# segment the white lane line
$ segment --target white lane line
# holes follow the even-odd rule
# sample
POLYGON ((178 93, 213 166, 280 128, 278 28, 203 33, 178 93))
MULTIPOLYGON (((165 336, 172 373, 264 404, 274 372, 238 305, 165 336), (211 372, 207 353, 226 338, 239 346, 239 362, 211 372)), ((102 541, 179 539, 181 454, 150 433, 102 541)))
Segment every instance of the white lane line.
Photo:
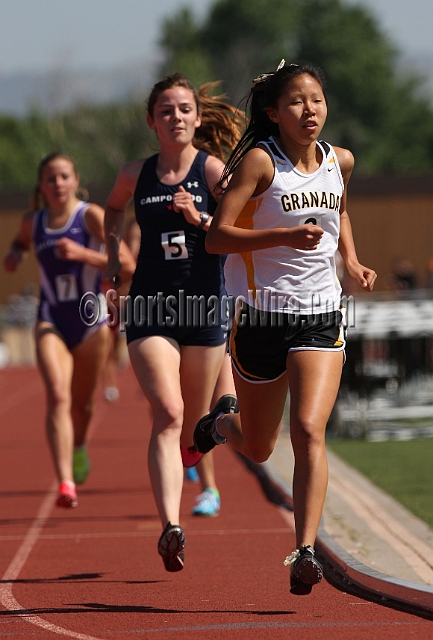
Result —
MULTIPOLYGON (((355 621, 351 622, 270 622, 255 622, 237 623, 215 624, 177 627, 129 629, 121 632, 108 630, 107 633, 126 633, 133 634, 142 633, 161 633, 193 631, 226 631, 225 637, 229 637, 228 632, 237 630, 282 629, 334 629, 345 628, 349 629, 390 627, 405 628, 416 627, 429 624, 429 621, 423 622, 407 622, 379 621, 359 622, 355 621)), ((254 633, 246 635, 244 633, 243 637, 254 638, 259 637, 254 633)), ((346 638, 355 638, 348 630, 345 635, 346 638)), ((205 637, 216 637, 214 635, 205 637)), ((271 637, 268 633, 266 637, 271 637)), ((285 637, 290 637, 287 633, 285 637)), ((300 637, 298 633, 296 637, 300 637)), ((376 633, 375 637, 379 637, 376 633)))
MULTIPOLYGON (((23 611, 16 616, 30 623, 56 634, 66 636, 80 640, 101 640, 101 638, 75 632, 53 624, 36 615, 32 614, 22 606, 14 597, 12 591, 13 583, 18 577, 36 543, 41 537, 41 532, 45 525, 51 511, 53 507, 56 496, 57 482, 49 490, 40 507, 35 518, 26 535, 22 543, 5 573, 0 584, 0 602, 7 610, 16 612, 23 611)), ((93 423, 93 428, 90 433, 94 432, 97 425, 104 420, 107 409, 105 406, 105 410, 100 411, 97 418, 93 423)))
MULTIPOLYGON (((122 538, 149 537, 153 537, 161 532, 159 527, 152 530, 139 532, 117 532, 107 533, 103 532, 87 533, 61 534, 40 534, 38 540, 57 540, 70 539, 74 540, 87 539, 122 538)), ((274 534, 292 532, 293 528, 293 517, 287 512, 287 521, 290 526, 282 528, 259 529, 220 530, 187 531, 188 537, 193 536, 212 535, 232 535, 257 534, 274 534)), ((5 541, 16 541, 24 539, 25 536, 0 536, 0 542, 5 541)), ((285 519, 286 514, 282 513, 285 519)), ((282 512, 286 511, 282 508, 282 512)))
POLYGON ((21 611, 17 616, 32 624, 59 635, 63 635, 81 640, 102 640, 88 635, 77 633, 50 623, 36 615, 31 614, 16 600, 12 593, 12 589, 13 583, 18 577, 37 541, 53 507, 56 495, 55 490, 58 484, 54 484, 40 506, 39 510, 22 543, 2 578, 2 584, 0 584, 0 602, 7 610, 16 612, 21 611))
MULTIPOLYGON (((22 543, 2 578, 2 584, 0 584, 0 602, 8 611, 21 612, 15 614, 21 619, 58 635, 66 636, 80 640, 103 640, 92 636, 83 634, 52 624, 40 617, 29 612, 13 596, 12 589, 13 583, 18 577, 37 541, 43 539, 98 538, 155 536, 155 531, 107 534, 103 533, 93 534, 45 535, 41 534, 54 504, 56 494, 57 482, 52 487, 43 501, 33 522, 24 538, 22 543)), ((236 535, 254 533, 260 533, 265 534, 287 532, 291 528, 274 528, 272 529, 251 529, 204 531, 188 532, 188 535, 236 535)), ((0 540, 23 539, 19 536, 1 536, 0 540)), ((98 424, 103 416, 99 415, 98 424)), ((92 432, 96 431, 94 425, 92 432)))
MULTIPOLYGON (((16 580, 33 548, 40 535, 41 531, 45 525, 54 503, 56 485, 53 485, 49 492, 43 501, 36 516, 15 556, 5 573, 3 577, 3 581, 12 581, 16 580)), ((0 593, 3 597, 3 585, 0 585, 0 593)))

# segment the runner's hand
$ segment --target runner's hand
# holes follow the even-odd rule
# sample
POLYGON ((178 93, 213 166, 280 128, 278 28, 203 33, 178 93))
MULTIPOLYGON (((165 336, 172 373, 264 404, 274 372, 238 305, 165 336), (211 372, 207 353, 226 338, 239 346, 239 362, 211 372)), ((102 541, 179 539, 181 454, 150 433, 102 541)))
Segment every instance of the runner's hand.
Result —
POLYGON ((197 227, 200 223, 200 213, 195 207, 193 202, 191 193, 185 190, 183 186, 179 186, 179 190, 174 194, 173 199, 173 207, 176 212, 181 212, 184 216, 187 222, 197 227))
POLYGON ((73 261, 79 261, 83 262, 86 260, 84 259, 86 248, 79 244, 69 238, 64 237, 59 240, 56 243, 55 251, 56 255, 59 259, 73 261))
POLYGON ((323 235, 324 231, 320 226, 309 223, 287 229, 288 237, 286 244, 294 249, 305 250, 315 250, 318 246, 323 235))

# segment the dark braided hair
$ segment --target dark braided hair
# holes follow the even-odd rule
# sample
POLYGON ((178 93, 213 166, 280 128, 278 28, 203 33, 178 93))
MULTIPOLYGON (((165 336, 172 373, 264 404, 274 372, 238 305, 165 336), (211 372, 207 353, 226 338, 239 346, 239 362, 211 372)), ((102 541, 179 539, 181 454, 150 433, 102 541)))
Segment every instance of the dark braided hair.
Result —
POLYGON ((254 80, 253 86, 243 101, 250 112, 250 117, 248 126, 229 158, 220 181, 215 188, 220 193, 224 191, 228 180, 238 166, 245 154, 262 140, 266 140, 271 136, 279 137, 279 129, 278 124, 271 121, 267 113, 267 108, 271 107, 276 108, 280 97, 290 82, 296 77, 304 74, 308 74, 318 81, 323 91, 326 100, 326 81, 322 70, 318 67, 308 63, 280 65, 276 71, 263 74, 254 80))
POLYGON ((201 125, 196 130, 193 142, 195 147, 217 157, 224 162, 238 143, 246 124, 246 118, 244 113, 225 101, 226 95, 209 96, 210 91, 220 84, 220 81, 207 83, 201 86, 197 92, 185 74, 175 73, 165 77, 153 87, 147 103, 148 116, 153 117, 154 108, 160 94, 164 91, 178 86, 186 88, 192 92, 197 109, 202 119, 201 125))

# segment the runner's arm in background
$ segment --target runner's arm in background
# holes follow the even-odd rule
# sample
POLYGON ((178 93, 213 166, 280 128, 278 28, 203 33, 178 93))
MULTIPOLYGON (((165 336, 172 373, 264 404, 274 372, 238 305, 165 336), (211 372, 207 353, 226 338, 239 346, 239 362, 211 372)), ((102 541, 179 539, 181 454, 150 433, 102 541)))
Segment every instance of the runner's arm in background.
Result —
POLYGON ((32 236, 34 211, 25 213, 22 219, 19 230, 11 244, 10 250, 4 259, 4 267, 6 271, 11 272, 15 271, 20 263, 26 258, 30 250, 32 242, 32 236))
POLYGON ((107 201, 104 220, 105 238, 108 260, 107 266, 105 270, 104 277, 111 280, 121 272, 121 263, 119 259, 119 250, 122 237, 125 211, 133 196, 139 175, 143 165, 144 159, 128 163, 122 168, 117 177, 116 181, 107 201))

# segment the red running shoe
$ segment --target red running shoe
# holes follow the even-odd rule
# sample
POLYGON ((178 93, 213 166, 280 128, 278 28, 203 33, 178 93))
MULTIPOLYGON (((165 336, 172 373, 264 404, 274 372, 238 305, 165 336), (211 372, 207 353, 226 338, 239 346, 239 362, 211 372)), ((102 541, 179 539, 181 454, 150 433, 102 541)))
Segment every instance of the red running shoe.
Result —
POLYGON ((74 483, 69 481, 62 481, 58 488, 58 496, 56 502, 56 506, 66 508, 73 508, 78 506, 77 495, 74 483))
POLYGON ((194 446, 188 447, 181 444, 180 447, 183 466, 187 468, 195 466, 199 462, 203 455, 203 454, 198 451, 194 446))

